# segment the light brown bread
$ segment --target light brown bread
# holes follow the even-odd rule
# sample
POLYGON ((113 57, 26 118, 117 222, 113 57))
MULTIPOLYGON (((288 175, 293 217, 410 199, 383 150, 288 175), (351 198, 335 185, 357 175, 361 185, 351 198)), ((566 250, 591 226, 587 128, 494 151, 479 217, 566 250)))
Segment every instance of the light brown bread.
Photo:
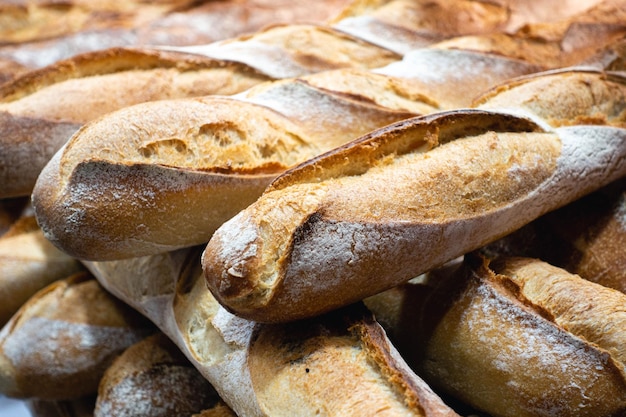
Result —
POLYGON ((199 264, 200 248, 119 261, 85 263, 107 289, 147 316, 172 340, 207 379, 237 415, 246 416, 336 415, 357 416, 383 415, 452 416, 456 414, 408 367, 388 339, 380 326, 362 306, 355 306, 304 322, 285 325, 262 325, 233 316, 223 309, 207 290, 199 264))
POLYGON ((83 272, 49 285, 30 298, 3 328, 0 334, 0 392, 11 397, 56 400, 74 399, 95 393, 101 377, 114 358, 129 346, 155 331, 151 323, 105 291, 89 273, 83 272))
MULTIPOLYGON (((32 72, 0 90, 4 103, 0 104, 2 143, 6 150, 0 165, 0 179, 4 185, 0 190, 0 198, 29 194, 42 167, 81 125, 111 111, 145 101, 214 94, 226 95, 238 92, 267 79, 294 77, 325 70, 348 67, 361 68, 379 68, 399 58, 399 54, 374 44, 371 39, 357 38, 330 26, 307 24, 283 24, 270 27, 256 33, 206 45, 178 48, 164 47, 159 50, 147 48, 115 48, 79 55, 32 72), (173 48, 179 53, 165 53, 173 48)), ((446 98, 442 105, 460 104, 452 98, 463 97, 467 104, 476 92, 491 85, 483 80, 472 80, 469 91, 461 81, 448 86, 444 81, 451 78, 442 76, 436 83, 431 77, 422 83, 423 96, 435 92, 446 98)), ((487 78, 496 71, 489 69, 483 73, 480 68, 500 68, 504 61, 490 57, 481 62, 471 56, 463 68, 477 62, 474 77, 487 78)), ((385 4, 381 16, 389 15, 398 21, 411 20, 412 16, 398 17, 393 5, 401 2, 397 0, 385 4)), ((519 75, 524 63, 519 63, 516 68, 508 67, 508 75, 519 75)), ((464 32, 463 22, 455 22, 451 25, 464 32)), ((439 60, 427 56, 429 64, 438 64, 439 60)), ((410 30, 420 31, 420 22, 414 22, 417 26, 410 30)), ((453 10, 445 9, 443 13, 447 17, 453 10)), ((460 54, 459 59, 468 59, 460 54)))
POLYGON ((538 116, 552 126, 591 125, 608 125, 626 128, 626 115, 623 110, 626 99, 626 79, 621 72, 606 72, 590 69, 578 69, 560 69, 544 73, 527 75, 494 87, 475 99, 472 106, 483 109, 519 109, 538 116))
POLYGON ((20 217, 4 235, 0 236, 0 325, 4 325, 32 295, 53 282, 67 277, 83 269, 82 265, 75 259, 60 251, 44 238, 43 233, 37 225, 33 214, 20 217))
MULTIPOLYGON (((349 5, 337 18, 337 26, 344 31, 365 39, 372 37, 372 41, 401 53, 447 39, 472 35, 477 36, 483 35, 488 36, 495 33, 511 33, 522 31, 530 25, 544 24, 548 26, 561 25, 563 21, 577 17, 583 19, 593 8, 606 2, 596 0, 576 1, 545 1, 539 0, 511 1, 507 0, 484 2, 469 0, 458 1, 454 0, 421 1, 401 0, 389 2, 374 0, 358 0, 349 5), (413 16, 410 20, 403 19, 404 16, 413 16)), ((586 22, 593 21, 589 17, 586 22)))
MULTIPOLYGON (((398 321, 389 331, 399 337, 398 346, 408 360, 435 387, 492 416, 606 416, 621 415, 626 407, 622 322, 624 294, 595 284, 538 260, 527 258, 507 258, 491 264, 472 255, 462 267, 447 277, 438 276, 426 282, 432 288, 419 292, 406 287, 386 299, 401 303, 396 309, 404 312, 403 316, 395 315, 398 321)), ((387 315, 386 306, 379 302, 369 305, 387 315)))
POLYGON ((29 195, 41 170, 58 149, 85 123, 111 111, 130 105, 151 100, 175 98, 212 94, 233 94, 269 78, 242 64, 223 62, 188 54, 152 50, 112 49, 78 56, 26 74, 0 87, 1 143, 3 150, 0 167, 2 182, 0 193, 1 198, 29 195))
POLYGON ((156 417, 186 417, 223 405, 216 392, 208 382, 191 364, 169 338, 159 332, 131 346, 116 358, 104 374, 99 386, 97 399, 93 413, 94 417, 125 416, 130 417, 134 416, 139 417, 147 416, 156 417))
MULTIPOLYGON (((551 211, 624 175, 626 167, 623 162, 625 129, 608 126, 577 126, 553 129, 544 120, 557 120, 567 102, 547 94, 543 114, 542 127, 524 118, 476 110, 441 113, 397 123, 306 163, 277 178, 258 200, 218 229, 207 246, 203 259, 208 285, 219 301, 240 316, 259 321, 286 321, 318 314, 380 292, 496 239, 551 211)), ((617 90, 613 109, 623 108, 625 90, 622 81, 606 82, 617 90)), ((576 114, 584 121, 602 111, 583 101, 576 114)), ((565 98, 574 93, 586 98, 587 90, 565 90, 565 98)))
MULTIPOLYGON (((27 42, 5 43, 0 46, 0 59, 13 61, 32 69, 40 68, 77 55, 110 48, 126 47, 184 46, 205 44, 259 31, 271 24, 284 23, 323 23, 337 15, 351 0, 323 0, 312 3, 305 0, 282 0, 278 1, 258 0, 223 0, 215 2, 194 2, 187 7, 175 9, 146 21, 121 26, 107 25, 105 19, 76 31, 65 31, 57 36, 40 38, 27 42)), ((21 28, 36 30, 35 25, 46 25, 45 20, 29 25, 26 21, 21 28)), ((71 14, 73 8, 69 7, 56 12, 61 15, 64 13, 71 14)), ((57 26, 58 20, 47 21, 52 26, 57 26)))

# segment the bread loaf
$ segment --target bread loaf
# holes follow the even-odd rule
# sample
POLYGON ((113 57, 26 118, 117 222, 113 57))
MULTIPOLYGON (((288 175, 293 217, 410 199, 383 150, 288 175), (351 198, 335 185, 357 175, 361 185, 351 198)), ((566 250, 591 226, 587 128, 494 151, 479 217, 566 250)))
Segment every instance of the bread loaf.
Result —
POLYGON ((231 94, 245 89, 268 78, 244 65, 217 61, 206 58, 178 53, 147 50, 113 49, 71 58, 40 70, 29 72, 0 88, 0 117, 2 121, 1 143, 4 150, 0 167, 0 176, 3 180, 0 195, 4 198, 30 194, 38 174, 51 157, 71 136, 82 125, 104 114, 122 107, 146 101, 209 94, 231 94))
POLYGON ((101 377, 114 358, 129 346, 155 331, 151 323, 105 291, 90 274, 83 272, 49 285, 30 298, 0 331, 0 391, 9 397, 28 398, 32 397, 51 400, 76 399, 96 392, 101 377))
POLYGON ((404 299, 398 310, 407 309, 399 327, 405 338, 397 343, 405 357, 434 386, 474 406, 491 416, 604 416, 621 415, 626 407, 622 320, 624 294, 595 284, 538 260, 527 258, 506 258, 490 265, 472 257, 468 264, 447 279, 439 277, 430 283, 435 287, 426 296, 403 291, 404 299))
MULTIPOLYGON (((76 56, 29 73, 0 89, 0 108, 2 144, 6 150, 0 165, 0 179, 4 185, 0 190, 0 198, 29 194, 38 175, 44 165, 81 125, 111 111, 145 101, 215 94, 224 95, 233 94, 267 79, 294 77, 324 70, 348 67, 365 68, 379 68, 400 58, 399 54, 372 43, 373 33, 365 40, 356 38, 330 26, 297 24, 272 26, 253 34, 211 44, 180 48, 169 47, 132 49, 116 48, 76 56), (174 48, 178 53, 165 53, 174 48)), ((459 90, 465 83, 445 84, 451 78, 442 76, 435 81, 429 68, 423 96, 438 91, 447 100, 441 105, 460 104, 452 99, 461 96, 468 102, 476 92, 491 85, 481 80, 459 90)), ((529 68, 515 72, 511 63, 490 56, 481 61, 460 53, 458 59, 470 59, 464 68, 475 63, 477 67, 473 78, 480 76, 484 67, 490 68, 505 65, 509 76, 528 72, 529 68)), ((396 16, 399 0, 381 6, 380 16, 396 16)), ((464 22, 455 22, 451 25, 459 32, 471 31, 464 22)), ((439 57, 426 56, 428 65, 441 65, 439 57)), ((417 20, 411 30, 420 31, 421 23, 417 20)), ((497 71, 488 68, 484 74, 488 77, 497 71)), ((444 8, 444 16, 452 14, 452 10, 444 8)), ((394 18, 397 25, 410 16, 400 19, 394 18)), ((520 62, 517 67, 528 66, 520 62)))
MULTIPOLYGON (((187 417, 209 409, 225 407, 212 387, 207 381, 187 360, 176 346, 163 333, 157 333, 133 345, 120 354, 106 371, 100 383, 93 417, 103 417, 116 416, 187 417)), ((231 412, 231 416, 236 416, 231 412)))
POLYGON ((57 280, 65 278, 83 269, 82 265, 75 259, 60 251, 46 240, 36 223, 34 216, 32 215, 20 217, 4 235, 0 236, 0 325, 4 325, 30 297, 43 288, 57 280))
MULTIPOLYGON (((476 95, 481 87, 537 69, 522 63, 488 55, 422 51, 377 72, 352 69, 344 69, 262 84, 230 98, 213 96, 179 101, 171 100, 136 105, 112 113, 82 128, 47 166, 40 176, 33 193, 33 202, 39 222, 48 239, 73 256, 84 259, 103 260, 145 255, 206 242, 217 227, 256 199, 271 180, 286 169, 381 126, 438 108, 441 95, 427 96, 437 88, 425 89, 431 74, 429 66, 415 66, 421 55, 449 70, 445 74, 452 85, 463 85, 468 78, 459 77, 460 68, 474 62, 483 70, 479 79, 471 81, 476 95), (163 209, 169 212, 167 220, 162 217, 163 209), (102 138, 107 138, 107 147, 102 148, 102 138), (498 65, 491 67, 486 63, 498 61, 498 65), (140 122, 142 130, 133 128, 140 122)), ((471 88, 459 88, 459 100, 467 101, 471 88)), ((454 97, 448 97, 441 105, 452 105, 454 97)))
POLYGON ((275 25, 251 35, 195 47, 175 48, 171 47, 134 49, 116 48, 76 56, 29 73, 0 90, 0 95, 5 103, 0 104, 1 126, 5 133, 0 136, 6 151, 0 165, 0 177, 4 185, 0 192, 0 198, 29 194, 42 167, 79 126, 108 112, 133 104, 152 100, 216 94, 225 95, 236 93, 266 79, 294 77, 324 70, 346 67, 372 68, 383 66, 399 58, 398 54, 327 26, 308 24, 275 25), (176 49, 177 53, 165 53, 166 49, 176 49))
MULTIPOLYGON (((563 113, 570 114, 569 104, 580 98, 575 120, 589 120, 601 111, 602 103, 584 101, 589 91, 573 88, 564 90, 564 96, 545 94, 546 106, 542 105, 543 95, 530 109, 542 108, 540 126, 524 118, 491 111, 461 110, 403 121, 375 132, 291 170, 276 179, 258 200, 218 229, 206 247, 203 264, 209 287, 219 301, 238 315, 258 321, 286 321, 315 315, 369 296, 407 280, 498 238, 551 211, 624 175, 623 146, 626 130, 606 125, 551 128, 545 120, 558 120, 563 113)), ((607 90, 617 94, 610 97, 616 109, 624 108, 624 81, 607 79, 602 74, 595 74, 607 90)), ((586 85, 574 77, 575 86, 586 85)))
POLYGON ((172 340, 207 379, 236 414, 241 416, 322 415, 368 416, 373 415, 402 415, 449 416, 456 415, 406 365, 374 319, 363 307, 358 305, 304 322, 285 325, 262 325, 233 316, 223 309, 207 290, 199 264, 202 247, 163 254, 118 261, 85 263, 107 289, 148 317, 172 340))

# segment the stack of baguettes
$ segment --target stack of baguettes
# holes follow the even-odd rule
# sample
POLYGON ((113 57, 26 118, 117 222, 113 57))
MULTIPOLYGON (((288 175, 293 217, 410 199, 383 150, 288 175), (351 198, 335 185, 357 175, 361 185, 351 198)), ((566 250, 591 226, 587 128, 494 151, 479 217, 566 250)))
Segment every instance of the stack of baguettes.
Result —
POLYGON ((117 48, 80 55, 23 75, 0 87, 2 124, 0 249, 6 324, 0 334, 0 390, 6 395, 28 399, 35 415, 198 415, 207 416, 378 415, 609 416, 626 414, 622 260, 623 203, 607 204, 612 209, 577 211, 584 195, 620 195, 626 170, 626 77, 623 73, 626 3, 618 1, 554 2, 361 0, 354 2, 327 24, 284 24, 235 39, 190 47, 117 48))

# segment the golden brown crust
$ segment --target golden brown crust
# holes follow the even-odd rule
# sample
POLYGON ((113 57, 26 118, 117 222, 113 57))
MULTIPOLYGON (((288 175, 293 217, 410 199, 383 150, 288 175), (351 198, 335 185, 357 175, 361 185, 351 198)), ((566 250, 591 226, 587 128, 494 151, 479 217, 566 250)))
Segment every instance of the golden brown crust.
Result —
MULTIPOLYGON (((17 100, 44 88, 69 80, 120 73, 127 71, 146 71, 158 69, 173 69, 181 73, 211 69, 226 69, 235 73, 240 72, 261 80, 266 79, 254 69, 236 62, 226 62, 199 55, 173 51, 168 51, 151 48, 114 47, 107 49, 77 55, 37 70, 30 71, 12 82, 4 85, 0 88, 0 95, 5 103, 17 100)), ((71 112, 66 112, 65 117, 71 117, 71 112)))
POLYGON ((33 294, 53 282, 67 277, 83 269, 80 262, 60 251, 44 238, 43 234, 37 225, 33 215, 24 215, 15 222, 6 234, 0 236, 0 322, 3 326, 33 294))
POLYGON ((276 415, 287 403, 293 412, 330 414, 339 413, 347 415, 457 415, 447 409, 425 384, 411 376, 412 372, 399 360, 380 326, 369 316, 362 317, 352 310, 332 314, 320 320, 298 322, 281 326, 264 326, 258 330, 252 342, 248 360, 254 388, 258 396, 261 407, 267 415, 276 415), (330 375, 342 389, 328 390, 325 380, 330 375), (291 388, 284 398, 280 394, 280 387, 287 383, 291 388), (385 403, 384 409, 378 408, 385 403))
POLYGON ((623 365, 610 355, 607 350, 570 332, 564 327, 552 321, 543 304, 535 304, 506 277, 497 276, 479 262, 467 277, 456 276, 431 297, 422 316, 424 345, 417 367, 432 384, 493 415, 511 416, 538 415, 553 413, 560 415, 614 415, 623 412, 625 406, 623 365))
POLYGON ((187 416, 212 408, 218 401, 219 397, 211 385, 191 364, 174 344, 163 333, 157 333, 131 346, 116 358, 104 374, 99 384, 97 400, 94 413, 94 417, 115 415, 136 416, 187 416))
POLYGON ((0 91, 3 101, 0 105, 2 133, 0 141, 4 148, 0 173, 3 185, 0 196, 8 197, 30 194, 35 181, 41 170, 58 149, 84 124, 106 113, 134 104, 147 101, 213 94, 232 94, 269 79, 243 64, 221 62, 188 54, 161 51, 117 48, 83 55, 26 74, 3 86, 0 91))
MULTIPOLYGON (((206 242, 216 227, 258 197, 260 189, 284 170, 375 129, 415 115, 436 110, 439 103, 420 92, 425 83, 412 83, 412 63, 410 59, 392 70, 393 76, 355 69, 345 69, 260 84, 229 99, 217 97, 182 100, 167 100, 128 107, 92 122, 79 131, 39 177, 39 185, 33 193, 39 220, 49 239, 74 256, 86 259, 114 259, 120 256, 138 256, 206 242), (164 180, 174 182, 196 196, 171 211, 182 213, 172 218, 185 219, 183 224, 163 230, 160 204, 150 202, 156 198, 168 206, 176 205, 176 198, 164 192, 164 180), (236 198, 229 212, 225 203, 215 207, 215 190, 224 190, 220 180, 240 185, 249 192, 226 190, 227 196, 236 198), (130 186, 119 190, 119 181, 107 180, 107 176, 127 176, 119 180, 130 186), (161 191, 152 197, 140 190, 154 186, 161 191), (215 209, 226 216, 209 218, 206 214, 215 209), (97 192, 100 204, 93 205, 91 192, 97 192), (101 137, 107 137, 107 146, 102 146, 101 137), (169 232, 174 229, 182 231, 175 234, 169 232), (141 129, 134 128, 141 120, 141 129), (145 185, 135 187, 134 181, 145 185)), ((526 73, 534 68, 503 60, 495 71, 473 86, 501 80, 512 74, 526 73)), ((465 63, 449 58, 445 63, 462 67, 465 63)), ((453 70, 445 78, 458 78, 453 70)), ((481 60, 485 57, 477 53, 472 59, 481 60)), ((425 74, 426 67, 421 67, 416 74, 425 74)))
POLYGON ((90 274, 82 273, 64 280, 58 281, 41 290, 25 303, 4 328, 0 336, 0 390, 7 395, 24 398, 35 397, 46 399, 69 399, 95 393, 102 374, 116 355, 135 342, 154 331, 153 326, 135 312, 103 290, 90 274))
POLYGON ((626 337, 623 330, 624 310, 626 295, 618 291, 587 281, 576 275, 542 261, 530 258, 504 258, 493 261, 490 266, 493 271, 503 276, 519 287, 520 294, 530 302, 546 311, 554 322, 571 333, 609 352, 616 362, 626 364, 626 351, 623 347, 623 341, 626 337))
POLYGON ((84 126, 51 161, 39 177, 33 195, 33 202, 40 224, 51 241, 75 257, 87 259, 111 259, 148 254, 207 242, 212 232, 224 221, 256 199, 268 183, 285 169, 380 126, 414 115, 410 112, 376 105, 369 101, 327 91, 297 79, 269 83, 267 88, 256 88, 238 98, 211 97, 183 100, 166 100, 128 107, 84 126), (177 227, 171 222, 163 229, 163 207, 181 221, 177 227), (323 125, 315 122, 320 112, 330 114, 323 125), (102 146, 101 137, 109 137, 108 146, 102 146), (136 128, 137 120, 142 120, 141 129, 136 128), (289 90, 293 96, 283 96, 289 90), (349 119, 351 123, 338 123, 349 119), (297 101, 298 107, 290 106, 297 101))
POLYGON ((593 124, 626 127, 626 112, 623 111, 622 104, 626 99, 626 77, 618 72, 606 72, 590 69, 561 69, 520 77, 494 87, 474 100, 474 107, 486 109, 496 109, 511 108, 522 109, 536 115, 554 127, 581 124, 593 124))
POLYGON ((161 255, 110 262, 87 262, 105 287, 148 316, 169 336, 211 383, 237 414, 260 416, 287 415, 313 415, 318 411, 357 416, 388 412, 394 415, 413 415, 452 416, 457 415, 414 374, 387 339, 385 333, 362 306, 355 306, 304 322, 285 325, 260 325, 231 315, 222 308, 207 290, 199 265, 200 248, 161 255))
MULTIPOLYGON (((611 160, 622 166, 612 153, 601 156, 595 168, 588 167, 590 155, 611 143, 618 147, 624 130, 605 126, 599 128, 575 127, 544 133, 526 133, 527 128, 492 130, 506 125, 507 116, 473 111, 457 111, 398 123, 329 153, 279 177, 259 200, 218 229, 207 246, 203 261, 209 287, 220 301, 238 314, 259 321, 287 320, 306 317, 373 294, 483 245, 562 205, 619 177, 609 166, 611 160), (484 131, 461 132, 468 135, 429 150, 444 125, 464 124, 462 115, 484 119, 479 126, 484 131), (581 180, 588 181, 592 169, 603 178, 600 183, 588 182, 584 192, 581 180), (388 135, 399 148, 409 149, 407 155, 384 145, 388 135), (607 145, 597 145, 600 131, 607 134, 607 145), (380 154, 370 160, 370 150, 380 148, 380 154), (429 254, 418 258, 408 255, 416 251, 429 254), (464 242, 457 252, 450 242, 464 242), (428 259, 428 265, 417 266, 428 259)), ((624 94, 623 79, 591 71, 569 71, 558 73, 545 73, 529 82, 531 94, 511 97, 510 111, 531 115, 550 131, 550 124, 586 124, 591 120, 622 126, 624 94), (533 89, 535 82, 544 87, 533 89)), ((510 89, 496 92, 485 107, 503 108, 505 95, 516 92, 514 80, 510 89)))

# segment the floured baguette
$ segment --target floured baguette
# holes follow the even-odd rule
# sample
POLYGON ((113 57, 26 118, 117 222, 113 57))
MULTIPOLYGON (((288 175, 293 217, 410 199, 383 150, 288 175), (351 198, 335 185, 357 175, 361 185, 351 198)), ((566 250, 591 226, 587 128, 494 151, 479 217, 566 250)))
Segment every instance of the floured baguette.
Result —
POLYGON ((513 60, 478 53, 416 51, 400 63, 372 71, 345 69, 265 83, 232 97, 207 97, 185 100, 167 100, 128 107, 84 126, 42 171, 33 193, 33 202, 39 222, 47 238, 63 250, 81 259, 106 260, 151 254, 206 242, 217 227, 256 199, 271 180, 288 168, 382 126, 420 114, 433 112, 443 105, 454 105, 453 97, 463 101, 473 96, 467 87, 459 88, 461 94, 443 99, 446 89, 437 97, 437 87, 428 89, 431 67, 415 65, 423 57, 448 69, 441 80, 450 80, 451 85, 466 85, 469 78, 476 94, 486 85, 494 85, 512 76, 535 71, 536 67, 513 60), (458 76, 469 63, 477 63, 483 71, 479 78, 458 76), (107 146, 102 147, 102 138, 106 138, 107 146), (165 209, 169 214, 166 220, 162 214, 165 209), (492 68, 488 62, 498 62, 492 68))
MULTIPOLYGON (((258 321, 286 321, 315 315, 369 296, 407 280, 511 232, 545 213, 568 203, 626 174, 624 138, 626 129, 609 126, 575 126, 552 129, 543 120, 541 127, 524 118, 488 111, 460 110, 399 122, 299 166, 276 179, 258 200, 218 229, 207 246, 203 259, 208 285, 218 300, 236 314, 258 321)), ((615 109, 623 108, 626 99, 624 83, 605 81, 620 94, 613 96, 615 109)), ((543 115, 547 121, 562 113, 556 96, 547 96, 550 104, 543 115)), ((579 106, 579 117, 595 115, 597 107, 579 106)), ((588 94, 583 90, 565 90, 566 94, 588 94)))
POLYGON ((377 68, 400 59, 402 55, 347 34, 327 25, 317 24, 275 24, 257 32, 203 45, 196 45, 179 47, 167 46, 160 47, 160 49, 191 53, 227 62, 233 61, 245 64, 270 78, 278 79, 295 77, 331 69, 346 68, 377 68))
POLYGON ((145 101, 215 94, 226 95, 242 91, 254 84, 270 79, 293 77, 325 70, 348 67, 363 68, 378 68, 398 59, 400 55, 372 43, 349 35, 330 26, 307 24, 276 25, 256 33, 220 42, 184 48, 164 47, 160 50, 145 48, 131 50, 119 48, 79 55, 28 74, 0 90, 1 145, 6 149, 0 161, 0 198, 29 194, 42 167, 81 125, 104 114, 123 107, 145 101), (165 53, 166 49, 176 49, 177 53, 165 53))
POLYGON ((418 289, 419 284, 394 289, 395 294, 378 295, 372 298, 384 297, 384 301, 367 303, 375 312, 393 317, 397 320, 389 329, 403 355, 435 387, 492 416, 621 416, 626 408, 626 375, 624 371, 623 306, 626 301, 624 294, 590 282, 539 260, 528 258, 502 258, 491 264, 471 254, 460 269, 444 277, 440 275, 427 281, 428 289, 418 289), (393 303, 403 316, 389 311, 388 305, 393 303))
POLYGON ((20 217, 4 235, 0 236, 0 326, 4 325, 30 297, 43 288, 57 280, 65 278, 83 269, 82 265, 75 259, 60 251, 44 238, 43 233, 37 225, 34 215, 20 217))
POLYGON ((47 286, 28 300, 3 328, 0 334, 0 391, 9 397, 55 400, 74 399, 96 393, 100 378, 115 357, 128 347, 155 331, 151 323, 105 291, 88 272, 81 272, 47 286))
POLYGON ((87 266, 108 290, 147 316, 172 340, 207 379, 236 414, 242 416, 342 415, 351 416, 389 415, 452 416, 456 414, 413 373, 390 343, 382 329, 362 306, 355 306, 304 322, 285 325, 262 325, 233 316, 223 309, 207 290, 199 263, 201 247, 146 257, 110 262, 86 262, 87 266))
POLYGON ((576 69, 567 68, 544 73, 527 75, 494 87, 474 100, 473 106, 482 109, 520 109, 541 118, 552 126, 591 125, 608 125, 626 127, 626 114, 623 107, 626 102, 626 79, 623 73, 618 72, 614 73, 582 68, 576 69))
POLYGON ((246 89, 269 78, 242 64, 223 62, 187 54, 153 50, 111 49, 104 51, 81 55, 39 70, 29 72, 0 88, 1 101, 0 105, 1 135, 0 144, 3 148, 0 166, 0 176, 2 183, 0 194, 1 198, 29 195, 41 170, 58 149, 85 123, 111 111, 130 105, 151 100, 176 98, 212 94, 232 94, 246 89))
MULTIPOLYGON (((93 413, 94 417, 124 416, 129 417, 141 417, 145 416, 158 417, 186 417, 200 413, 204 410, 221 409, 227 408, 209 383, 191 364, 174 344, 163 333, 157 333, 127 348, 111 365, 105 372, 99 385, 97 399, 93 413)), ((231 410, 229 415, 236 416, 231 410)))
MULTIPOLYGON (((80 55, 29 73, 1 89, 0 120, 0 143, 6 150, 0 160, 0 198, 29 194, 37 177, 44 165, 81 125, 113 110, 145 101, 214 94, 227 95, 242 91, 255 84, 269 79, 293 77, 336 68, 379 68, 399 59, 401 55, 362 39, 356 38, 330 26, 307 24, 276 25, 256 33, 206 45, 179 48, 165 47, 159 50, 148 48, 117 48, 80 55), (174 48, 178 53, 165 53, 174 48)), ((439 71, 433 67, 423 73, 430 73, 424 83, 424 95, 439 92, 439 96, 446 97, 444 105, 450 106, 454 98, 463 97, 468 104, 475 93, 490 86, 481 78, 468 83, 457 82, 446 86, 449 75, 433 78, 432 71, 439 71)), ((488 77, 503 66, 513 65, 505 60, 486 55, 484 62, 460 53, 458 59, 469 59, 462 68, 470 68, 476 63, 474 77, 488 77)), ((436 65, 443 69, 458 68, 460 64, 449 67, 437 57, 427 56, 421 66, 436 65)), ((395 16, 393 5, 399 0, 388 2, 380 13, 395 16)), ((412 19, 411 15, 396 19, 397 23, 412 19)), ((418 20, 412 30, 418 31, 421 24, 418 20)), ((445 15, 453 12, 445 8, 445 15)), ((458 27, 461 32, 469 29, 458 27)), ((528 65, 520 62, 517 67, 528 65)))

